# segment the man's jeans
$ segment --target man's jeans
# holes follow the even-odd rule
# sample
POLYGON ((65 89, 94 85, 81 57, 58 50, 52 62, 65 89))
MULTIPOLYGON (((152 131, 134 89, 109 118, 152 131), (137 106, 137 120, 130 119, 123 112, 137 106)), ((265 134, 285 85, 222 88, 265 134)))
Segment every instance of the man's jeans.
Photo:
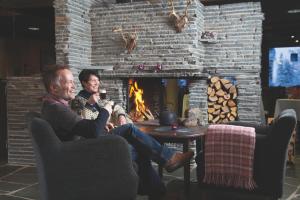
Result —
POLYGON ((166 189, 164 184, 158 175, 153 168, 151 161, 152 160, 162 165, 171 158, 174 153, 175 152, 165 146, 163 146, 152 137, 144 133, 132 124, 127 124, 116 128, 112 130, 112 134, 118 135, 126 139, 130 145, 132 155, 132 159, 139 165, 138 174, 140 178, 139 187, 139 194, 144 195, 148 195, 151 197, 159 197, 165 193, 166 189))
POLYGON ((146 134, 141 131, 135 126, 132 124, 126 124, 112 130, 112 134, 118 135, 126 139, 131 146, 133 147, 132 150, 132 154, 133 160, 135 160, 139 157, 144 157, 149 158, 154 161, 158 163, 163 165, 173 156, 174 152, 174 151, 165 146, 162 145, 153 138, 147 134, 146 134))

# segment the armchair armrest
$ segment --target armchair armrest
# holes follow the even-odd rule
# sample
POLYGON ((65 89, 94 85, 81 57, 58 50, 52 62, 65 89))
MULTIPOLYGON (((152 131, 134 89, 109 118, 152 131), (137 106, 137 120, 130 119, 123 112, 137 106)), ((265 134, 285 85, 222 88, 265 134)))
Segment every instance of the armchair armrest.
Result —
POLYGON ((268 125, 259 124, 244 122, 239 121, 235 121, 233 122, 229 122, 227 123, 231 125, 244 126, 256 128, 255 129, 256 134, 267 135, 268 135, 268 134, 270 130, 268 125))
POLYGON ((95 139, 89 139, 63 143, 61 147, 53 158, 57 161, 49 164, 48 170, 53 172, 48 178, 57 183, 55 190, 58 195, 60 192, 64 193, 65 198, 73 199, 74 191, 76 191, 76 198, 81 199, 94 199, 95 195, 103 197, 97 199, 120 199, 120 197, 127 199, 133 199, 137 192, 138 182, 138 178, 133 167, 131 156, 127 142, 122 138, 117 136, 110 135, 95 139), (58 175, 57 172, 61 172, 58 175))

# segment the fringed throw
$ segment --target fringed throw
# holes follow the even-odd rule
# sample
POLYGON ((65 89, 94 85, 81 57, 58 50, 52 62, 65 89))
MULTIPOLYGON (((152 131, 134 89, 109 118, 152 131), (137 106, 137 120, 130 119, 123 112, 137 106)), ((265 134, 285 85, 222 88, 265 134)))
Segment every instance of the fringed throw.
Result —
POLYGON ((236 188, 242 188, 250 190, 254 189, 256 186, 253 176, 253 165, 255 142, 255 129, 251 127, 246 127, 230 125, 210 125, 205 136, 205 148, 204 152, 205 160, 205 175, 203 181, 205 183, 226 186, 232 186, 236 188))

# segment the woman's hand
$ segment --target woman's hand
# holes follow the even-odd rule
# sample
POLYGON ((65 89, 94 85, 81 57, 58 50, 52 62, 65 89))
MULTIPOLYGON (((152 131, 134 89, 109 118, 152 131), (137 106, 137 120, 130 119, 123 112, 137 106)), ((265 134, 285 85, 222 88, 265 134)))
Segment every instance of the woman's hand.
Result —
POLYGON ((119 115, 118 119, 118 123, 119 125, 123 125, 127 123, 126 117, 123 115, 119 115))
POLYGON ((95 93, 93 94, 89 97, 89 98, 87 102, 91 105, 93 105, 98 102, 100 98, 99 93, 95 93))
POLYGON ((105 128, 108 132, 112 129, 115 128, 114 124, 109 122, 109 123, 106 124, 105 128))

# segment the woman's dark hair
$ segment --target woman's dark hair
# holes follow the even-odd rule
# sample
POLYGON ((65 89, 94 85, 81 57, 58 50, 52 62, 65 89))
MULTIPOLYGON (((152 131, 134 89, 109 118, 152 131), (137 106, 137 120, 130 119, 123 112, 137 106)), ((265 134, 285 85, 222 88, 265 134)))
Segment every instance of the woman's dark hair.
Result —
POLYGON ((92 75, 96 76, 99 80, 100 82, 100 77, 97 72, 96 70, 88 69, 84 69, 79 73, 79 77, 78 77, 80 81, 82 86, 83 86, 82 82, 88 82, 89 79, 91 75, 92 75))

